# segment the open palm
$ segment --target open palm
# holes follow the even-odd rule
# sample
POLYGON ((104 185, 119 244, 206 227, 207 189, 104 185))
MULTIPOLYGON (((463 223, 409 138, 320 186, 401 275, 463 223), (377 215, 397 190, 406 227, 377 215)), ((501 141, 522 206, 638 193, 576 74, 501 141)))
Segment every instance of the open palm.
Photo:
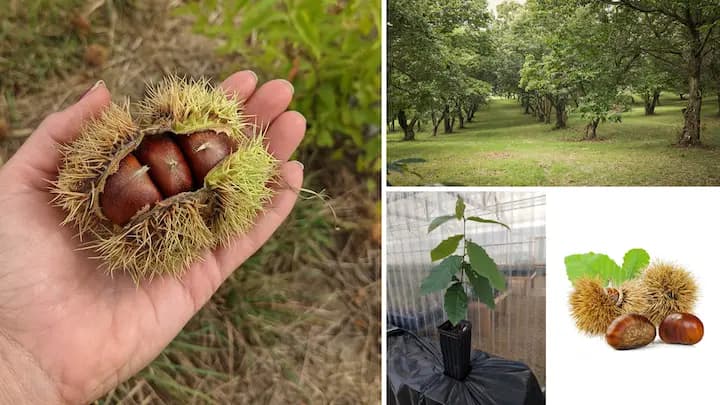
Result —
MULTIPOLYGON (((80 250, 73 227, 60 227, 64 213, 49 204, 48 181, 56 178, 59 161, 58 143, 66 143, 77 137, 83 122, 102 111, 110 102, 110 94, 104 86, 97 86, 67 110, 50 115, 0 171, 0 332, 21 347, 50 380, 62 400, 72 403, 86 403, 100 396, 147 365, 173 338, 216 290, 229 274, 261 246, 288 215, 296 199, 296 191, 302 183, 302 165, 292 162, 281 164, 281 174, 288 186, 282 187, 250 232, 236 238, 228 247, 206 252, 203 261, 196 263, 179 279, 164 277, 135 286, 129 277, 120 275, 112 279, 99 270, 99 263, 91 258, 92 252, 80 250)), ((257 78, 251 71, 235 73, 222 84, 230 96, 247 99, 247 113, 257 116, 257 121, 270 125, 267 135, 268 148, 280 161, 287 161, 305 133, 305 119, 298 113, 286 110, 292 98, 292 86, 283 80, 271 81, 256 89, 257 78)))

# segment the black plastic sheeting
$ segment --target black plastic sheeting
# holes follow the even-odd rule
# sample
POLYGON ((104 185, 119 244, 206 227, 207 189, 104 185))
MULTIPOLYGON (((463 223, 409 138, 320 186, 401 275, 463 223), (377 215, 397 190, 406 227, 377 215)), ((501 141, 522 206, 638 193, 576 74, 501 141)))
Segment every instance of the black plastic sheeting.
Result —
POLYGON ((545 398, 534 374, 524 363, 498 358, 479 351, 471 354, 471 372, 464 380, 460 381, 445 375, 443 371, 442 357, 439 345, 403 329, 388 330, 387 345, 387 353, 388 405, 545 405, 545 398))

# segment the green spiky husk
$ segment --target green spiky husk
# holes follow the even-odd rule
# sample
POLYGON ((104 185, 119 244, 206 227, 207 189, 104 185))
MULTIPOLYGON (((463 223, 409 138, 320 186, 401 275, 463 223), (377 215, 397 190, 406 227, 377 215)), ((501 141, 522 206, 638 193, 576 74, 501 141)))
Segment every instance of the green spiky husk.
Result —
POLYGON ((575 281, 574 288, 569 300, 572 315, 579 330, 589 335, 603 335, 612 321, 620 315, 631 313, 643 313, 647 307, 646 296, 642 283, 636 280, 627 281, 617 288, 621 297, 619 300, 609 295, 599 280, 592 278, 582 278, 575 281))
POLYGON ((206 250, 228 242, 237 234, 247 232, 273 195, 272 184, 276 182, 278 162, 263 145, 264 134, 258 132, 251 137, 245 136, 246 118, 242 114, 242 102, 227 98, 222 90, 210 88, 205 81, 187 82, 171 77, 149 91, 149 96, 138 105, 141 125, 134 124, 128 107, 112 105, 102 114, 84 127, 79 138, 71 144, 62 146, 62 164, 52 190, 55 195, 53 202, 67 212, 63 224, 74 223, 78 228, 84 249, 92 249, 104 264, 104 269, 111 274, 120 271, 128 273, 136 282, 167 274, 178 276, 193 262, 199 260, 206 250), (232 139, 235 145, 234 151, 208 173, 203 187, 195 191, 178 194, 140 211, 124 226, 115 225, 105 218, 99 205, 100 197, 106 179, 118 169, 119 162, 140 144, 144 136, 171 131, 179 135, 206 130, 222 132, 232 139))
POLYGON ((661 323, 664 318, 671 313, 678 312, 693 312, 698 295, 698 287, 691 274, 679 266, 672 264, 659 262, 654 263, 645 270, 642 276, 642 282, 646 290, 648 305, 645 315, 657 326, 661 323))
POLYGON ((144 128, 168 128, 177 133, 190 133, 208 129, 226 133, 229 137, 236 141, 241 141, 244 136, 242 130, 249 126, 245 117, 238 113, 244 110, 244 101, 228 98, 222 89, 212 87, 207 80, 187 81, 171 75, 155 85, 148 88, 147 97, 138 104, 138 114, 140 125, 144 128))
POLYGON ((59 146, 63 161, 57 179, 50 190, 54 195, 53 203, 63 209, 67 213, 63 225, 71 223, 77 224, 81 240, 91 228, 98 225, 102 216, 98 204, 98 192, 107 173, 116 171, 119 160, 115 158, 121 150, 137 141, 138 128, 133 121, 127 103, 122 107, 112 103, 99 117, 91 120, 85 125, 80 136, 73 143, 59 146))

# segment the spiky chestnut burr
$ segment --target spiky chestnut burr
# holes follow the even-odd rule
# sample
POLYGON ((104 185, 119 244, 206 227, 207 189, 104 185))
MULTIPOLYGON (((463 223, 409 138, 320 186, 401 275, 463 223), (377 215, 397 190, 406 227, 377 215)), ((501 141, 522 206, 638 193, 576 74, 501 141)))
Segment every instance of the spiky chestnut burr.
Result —
POLYGON ((648 306, 644 314, 658 327, 663 319, 671 313, 682 312, 693 312, 698 295, 698 286, 690 273, 677 265, 668 263, 658 262, 650 265, 644 272, 642 276, 642 282, 645 288, 648 306))
POLYGON ((233 236, 247 231, 273 195, 272 185, 276 182, 278 161, 264 148, 263 134, 255 132, 243 114, 243 103, 227 97, 221 89, 211 88, 206 81, 185 81, 171 76, 151 89, 137 107, 138 123, 133 120, 128 106, 111 105, 102 115, 85 126, 77 140, 61 147, 63 156, 58 176, 53 186, 54 203, 66 211, 65 224, 75 224, 85 246, 94 250, 108 272, 125 271, 137 282, 166 274, 179 275, 208 248, 227 243, 233 236))
POLYGON ((573 291, 570 296, 570 303, 571 313, 578 329, 590 335, 603 335, 612 321, 623 314, 634 313, 642 313, 646 307, 645 295, 642 284, 635 280, 627 281, 617 288, 609 287, 605 289, 599 280, 592 278, 582 278, 575 281, 573 291))

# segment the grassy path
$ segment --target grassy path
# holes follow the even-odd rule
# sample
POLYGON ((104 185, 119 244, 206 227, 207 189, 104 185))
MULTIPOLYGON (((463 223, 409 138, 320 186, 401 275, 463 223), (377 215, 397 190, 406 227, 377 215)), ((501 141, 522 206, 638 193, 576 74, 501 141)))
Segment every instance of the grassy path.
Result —
POLYGON ((568 130, 553 130, 551 125, 539 123, 531 116, 523 115, 520 106, 513 100, 495 99, 464 129, 450 135, 440 134, 435 137, 426 132, 418 133, 416 141, 403 142, 401 132, 388 133, 387 155, 389 161, 411 157, 423 157, 427 162, 413 165, 412 169, 422 175, 390 173, 388 179, 394 185, 426 185, 431 184, 464 185, 532 186, 543 185, 720 185, 720 120, 715 99, 707 99, 704 103, 702 148, 685 149, 672 146, 682 126, 681 110, 686 103, 670 95, 662 99, 655 116, 645 116, 642 106, 637 103, 631 112, 624 114, 622 123, 616 124, 604 123, 598 129, 599 141, 581 141, 585 123, 578 115, 570 114, 568 130))

